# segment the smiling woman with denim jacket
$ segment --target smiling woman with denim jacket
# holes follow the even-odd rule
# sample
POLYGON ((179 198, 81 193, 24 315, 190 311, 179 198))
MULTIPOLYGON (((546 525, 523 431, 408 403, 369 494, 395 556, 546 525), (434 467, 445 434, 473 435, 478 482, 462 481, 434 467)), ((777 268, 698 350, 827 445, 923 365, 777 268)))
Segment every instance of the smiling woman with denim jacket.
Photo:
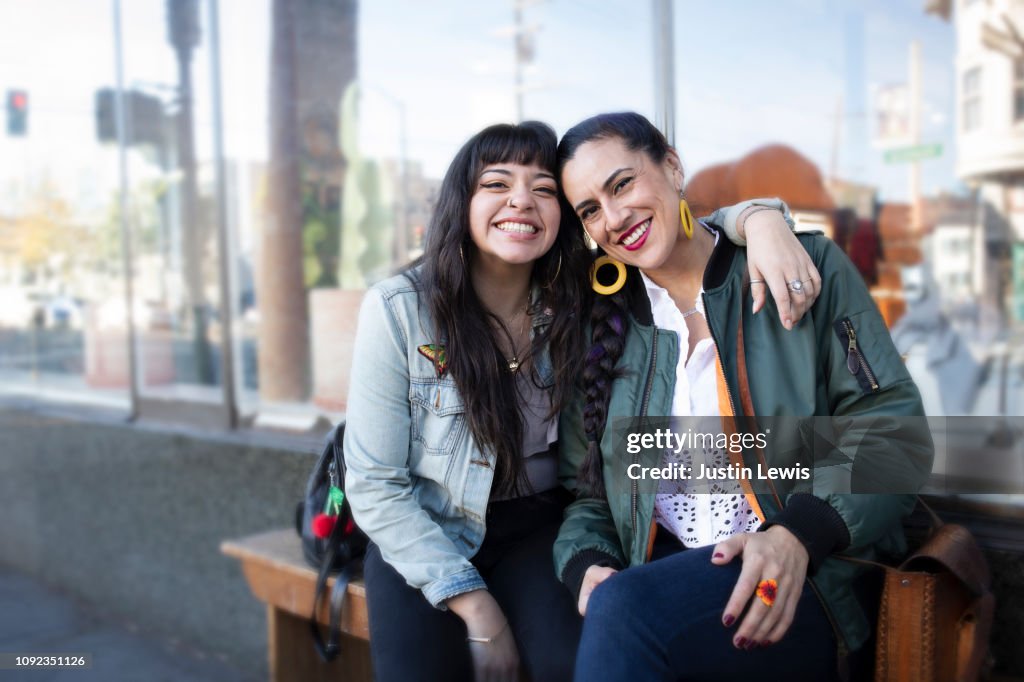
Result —
MULTIPOLYGON (((555 135, 547 125, 530 122, 486 128, 460 150, 444 179, 421 262, 403 274, 376 285, 367 294, 359 319, 345 436, 346 489, 357 522, 372 540, 365 564, 373 662, 377 680, 515 680, 521 666, 534 682, 565 679, 571 675, 580 625, 573 603, 552 572, 550 552, 567 500, 557 483, 556 420, 582 362, 582 327, 577 312, 584 303, 590 257, 555 184, 555 135)), ((803 254, 777 211, 760 211, 761 235, 785 235, 762 254, 768 270, 803 254)))

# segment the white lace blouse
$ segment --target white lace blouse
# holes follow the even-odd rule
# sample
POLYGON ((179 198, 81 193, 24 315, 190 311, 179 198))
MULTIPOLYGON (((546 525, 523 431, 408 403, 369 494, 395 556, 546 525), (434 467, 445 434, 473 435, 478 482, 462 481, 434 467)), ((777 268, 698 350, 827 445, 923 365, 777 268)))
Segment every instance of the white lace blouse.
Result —
MULTIPOLYGON (((760 526, 760 520, 743 495, 725 492, 735 490, 736 481, 727 481, 724 488, 719 482, 663 479, 660 483, 655 503, 655 520, 681 540, 686 547, 699 547, 714 544, 733 534, 754 531, 760 526)), ((714 417, 712 429, 720 429, 715 359, 716 351, 712 338, 699 341, 688 361, 686 356, 689 342, 689 331, 683 315, 666 290, 642 276, 651 302, 654 322, 659 328, 674 331, 678 336, 680 349, 672 407, 673 416, 688 417, 699 416, 714 417)), ((717 449, 703 447, 699 453, 684 449, 677 453, 669 449, 664 456, 663 464, 680 464, 697 472, 696 461, 710 467, 726 467, 729 463, 727 452, 717 449)), ((699 315, 704 315, 702 296, 698 294, 695 304, 699 315)), ((686 426, 680 425, 677 431, 685 431, 686 426)), ((687 421, 690 426, 699 422, 687 421)))

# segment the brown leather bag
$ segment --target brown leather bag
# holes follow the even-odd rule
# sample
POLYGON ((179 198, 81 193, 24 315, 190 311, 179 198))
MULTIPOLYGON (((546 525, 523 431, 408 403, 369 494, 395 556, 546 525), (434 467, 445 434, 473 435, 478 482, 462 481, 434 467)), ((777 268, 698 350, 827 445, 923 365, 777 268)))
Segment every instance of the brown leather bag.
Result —
POLYGON ((886 567, 884 584, 877 631, 875 682, 967 682, 977 680, 987 660, 989 638, 995 604, 987 562, 970 532, 962 526, 942 523, 935 514, 922 503, 932 516, 935 525, 926 542, 897 568, 886 567))

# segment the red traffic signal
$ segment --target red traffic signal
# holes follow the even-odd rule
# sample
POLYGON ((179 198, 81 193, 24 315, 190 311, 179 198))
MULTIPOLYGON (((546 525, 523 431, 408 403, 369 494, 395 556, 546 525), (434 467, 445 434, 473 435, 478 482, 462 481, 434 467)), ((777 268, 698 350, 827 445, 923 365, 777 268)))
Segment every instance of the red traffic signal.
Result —
POLYGON ((16 137, 24 136, 27 134, 28 122, 28 95, 27 91, 21 90, 9 90, 7 93, 7 132, 9 136, 16 137))

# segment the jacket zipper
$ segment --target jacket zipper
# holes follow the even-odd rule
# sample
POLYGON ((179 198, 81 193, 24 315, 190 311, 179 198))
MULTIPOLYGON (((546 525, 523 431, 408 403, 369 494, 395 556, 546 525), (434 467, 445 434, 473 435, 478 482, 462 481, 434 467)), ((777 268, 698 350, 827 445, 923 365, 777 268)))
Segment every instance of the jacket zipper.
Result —
MULTIPOLYGON (((842 633, 829 607, 814 582, 806 577, 808 583, 814 592, 826 615, 837 641, 839 659, 845 657, 849 653, 842 633)), ((705 315, 715 348, 719 364, 724 374, 725 365, 720 353, 718 340, 711 319, 706 295, 702 295, 705 311, 705 315)), ((736 409, 728 382, 724 381, 726 392, 734 417, 740 416, 736 409)), ((853 347, 856 348, 855 335, 853 337, 853 347)), ((848 319, 843 321, 848 324, 848 319)), ((852 324, 850 330, 852 334, 852 324)), ((865 361, 864 366, 868 366, 865 361)))
MULTIPOLYGON (((704 305, 705 315, 715 348, 716 355, 719 365, 722 369, 724 375, 725 364, 723 361, 720 350, 720 344, 711 321, 706 294, 702 294, 702 300, 704 305)), ((741 416, 737 410, 727 381, 724 382, 728 400, 734 417, 741 416)))
POLYGON ((873 373, 857 342, 857 336, 851 321, 847 318, 841 321, 844 330, 847 338, 847 368, 853 376, 857 376, 861 369, 873 393, 879 390, 879 386, 873 373))
MULTIPOLYGON (((646 417, 653 384, 653 378, 656 366, 657 358, 657 339, 658 329, 656 325, 652 325, 653 329, 653 338, 651 358, 646 378, 643 398, 639 418, 643 421, 646 417)), ((638 481, 634 479, 631 485, 631 506, 632 510, 631 521, 634 540, 637 534, 638 500, 638 481)), ((634 455, 633 464, 639 463, 639 453, 634 455)))

